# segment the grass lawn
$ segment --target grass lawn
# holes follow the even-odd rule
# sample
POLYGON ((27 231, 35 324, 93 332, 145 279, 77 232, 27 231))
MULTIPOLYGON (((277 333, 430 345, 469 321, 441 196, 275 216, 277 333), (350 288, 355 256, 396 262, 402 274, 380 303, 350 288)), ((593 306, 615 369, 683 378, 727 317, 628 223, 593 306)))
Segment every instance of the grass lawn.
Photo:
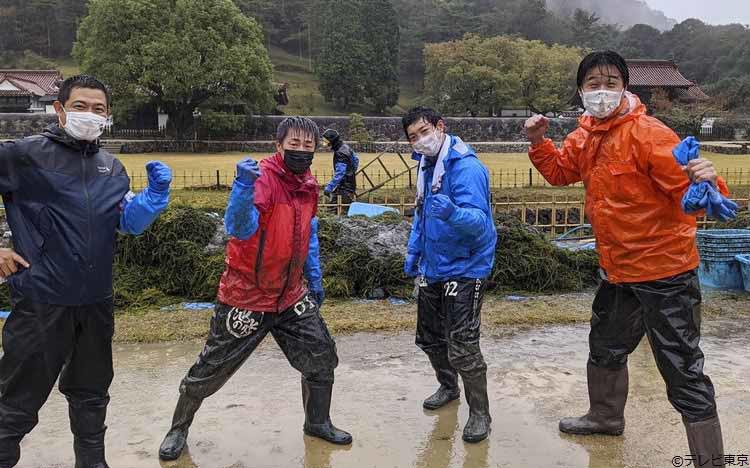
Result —
MULTIPOLYGON (((188 153, 154 153, 150 154, 120 155, 119 159, 123 162, 131 174, 143 173, 145 163, 153 159, 158 159, 169 165, 177 174, 186 173, 196 173, 215 174, 216 170, 226 173, 233 173, 237 162, 249 154, 239 153, 199 154, 188 153)), ((507 174, 517 171, 520 177, 524 175, 528 178, 528 170, 533 167, 525 153, 504 154, 492 153, 487 153, 479 155, 491 173, 505 172, 507 174)), ((710 158, 720 171, 742 171, 750 178, 750 156, 723 155, 706 153, 704 157, 710 158)), ((332 167, 332 153, 328 151, 318 151, 312 169, 321 179, 331 175, 332 167)), ((390 172, 402 168, 403 164, 396 154, 386 156, 384 161, 390 172)), ((376 158, 376 154, 360 154, 360 167, 376 158)), ((269 156, 268 154, 257 154, 248 155, 259 160, 269 156)))
MULTIPOLYGON (((179 187, 197 185, 208 185, 216 182, 216 171, 220 170, 220 181, 224 184, 231 183, 237 162, 248 155, 240 153, 232 153, 210 154, 155 153, 151 154, 121 155, 120 157, 138 188, 138 182, 144 178, 145 172, 144 166, 149 161, 155 159, 161 160, 172 167, 179 187)), ((532 167, 526 154, 483 154, 482 159, 492 174, 494 186, 499 186, 501 176, 504 186, 513 186, 516 181, 520 186, 528 181, 528 172, 532 167)), ((321 184, 327 183, 333 173, 332 152, 322 151, 317 154, 312 167, 313 172, 321 184)), ((400 158, 394 154, 388 154, 383 161, 390 172, 401 172, 406 168, 400 158)), ((383 168, 373 166, 372 170, 367 171, 374 183, 387 180, 387 176, 383 168)), ((360 167, 373 160, 377 154, 360 154, 360 167)), ((392 188, 398 188, 409 182, 405 176, 402 180, 397 181, 392 188)), ((249 154, 258 161, 269 156, 269 154, 249 154)), ((534 170, 534 184, 542 182, 534 170)), ((361 179, 360 186, 365 187, 365 182, 361 179)), ((410 155, 404 155, 405 159, 410 155)), ((408 163, 414 163, 408 159, 408 163)))
MULTIPOLYGON (((483 307, 482 325, 485 333, 499 332, 508 327, 526 327, 585 323, 590 320, 593 292, 546 295, 531 295, 527 301, 518 302, 505 299, 502 293, 488 294, 483 307)), ((168 312, 172 322, 164 320, 165 313, 157 308, 145 308, 138 310, 118 311, 115 322, 116 328, 114 340, 118 342, 148 342, 181 341, 196 339, 205 339, 212 311, 188 311, 168 312), (164 325, 179 321, 180 327, 164 325)), ((395 306, 386 301, 329 300, 324 304, 323 315, 331 332, 335 335, 350 334, 361 332, 392 332, 413 331, 416 326, 416 304, 395 306)), ((724 292, 710 292, 706 294, 703 310, 703 318, 735 318, 739 320, 747 320, 750 300, 747 295, 724 292)), ((515 290, 512 294, 524 294, 515 290)))
POLYGON ((63 77, 66 78, 80 74, 80 69, 75 60, 69 57, 70 58, 61 59, 56 62, 58 70, 62 73, 63 77))
MULTIPOLYGON (((288 95, 290 103, 280 109, 287 115, 326 115, 333 116, 354 113, 370 114, 371 110, 366 107, 352 106, 345 110, 336 107, 331 103, 325 101, 319 90, 319 82, 311 68, 307 57, 301 58, 272 45, 270 52, 270 57, 274 67, 274 82, 289 83, 288 95)), ((416 85, 409 83, 400 83, 401 91, 398 105, 391 109, 392 114, 400 114, 417 102, 419 94, 416 85)))

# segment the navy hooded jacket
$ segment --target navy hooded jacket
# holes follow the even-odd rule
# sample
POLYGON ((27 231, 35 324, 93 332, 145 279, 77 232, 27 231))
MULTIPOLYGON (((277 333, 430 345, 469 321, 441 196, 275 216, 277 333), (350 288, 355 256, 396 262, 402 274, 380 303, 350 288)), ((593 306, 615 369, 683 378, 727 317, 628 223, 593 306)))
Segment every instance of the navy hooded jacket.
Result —
MULTIPOLYGON (((156 197, 147 190, 137 197, 129 196, 129 178, 121 162, 95 144, 73 140, 58 125, 52 125, 41 134, 0 145, 0 192, 3 197, 8 222, 13 234, 13 249, 31 265, 9 277, 8 281, 14 298, 25 298, 36 302, 59 305, 86 305, 108 300, 112 295, 112 273, 117 229, 122 226, 139 226, 145 228, 166 207, 168 192, 156 197), (134 204, 129 210, 131 219, 124 221, 127 204, 134 204), (142 210, 135 205, 145 205, 142 210), (145 217, 150 220, 135 220, 145 217)), ((136 229, 125 228, 133 234, 139 234, 136 229)))

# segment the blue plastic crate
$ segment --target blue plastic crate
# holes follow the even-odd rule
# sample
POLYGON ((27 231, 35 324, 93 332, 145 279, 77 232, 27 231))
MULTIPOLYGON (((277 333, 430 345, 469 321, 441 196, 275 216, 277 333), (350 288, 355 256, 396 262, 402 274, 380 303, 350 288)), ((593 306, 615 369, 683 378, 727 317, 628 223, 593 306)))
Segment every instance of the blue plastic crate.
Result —
POLYGON ((742 229, 732 229, 730 230, 705 230, 697 232, 697 244, 701 258, 699 273, 701 284, 710 287, 722 289, 743 289, 744 284, 740 263, 737 259, 737 255, 750 254, 750 230, 742 229))
POLYGON ((750 255, 744 254, 746 255, 737 255, 736 259, 739 264, 743 280, 744 287, 745 291, 750 292, 750 255))

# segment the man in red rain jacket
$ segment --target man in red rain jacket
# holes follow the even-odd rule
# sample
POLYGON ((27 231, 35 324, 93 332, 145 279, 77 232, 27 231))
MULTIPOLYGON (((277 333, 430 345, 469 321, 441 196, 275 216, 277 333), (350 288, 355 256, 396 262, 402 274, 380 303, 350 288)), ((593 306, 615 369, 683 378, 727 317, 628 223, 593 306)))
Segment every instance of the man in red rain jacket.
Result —
POLYGON ((302 373, 302 392, 305 415, 304 433, 333 443, 346 445, 352 442, 351 435, 335 427, 329 418, 334 372, 338 359, 335 344, 320 313, 324 297, 319 256, 317 206, 319 187, 309 169, 319 140, 319 129, 310 119, 294 117, 283 120, 277 131, 277 153, 259 164, 249 158, 240 162, 225 217, 227 231, 232 237, 227 246, 226 269, 220 283, 217 307, 211 323, 209 337, 201 354, 180 385, 180 395, 174 414, 172 425, 160 448, 159 455, 162 460, 176 460, 185 447, 190 424, 202 401, 220 389, 270 332, 294 368, 302 373))

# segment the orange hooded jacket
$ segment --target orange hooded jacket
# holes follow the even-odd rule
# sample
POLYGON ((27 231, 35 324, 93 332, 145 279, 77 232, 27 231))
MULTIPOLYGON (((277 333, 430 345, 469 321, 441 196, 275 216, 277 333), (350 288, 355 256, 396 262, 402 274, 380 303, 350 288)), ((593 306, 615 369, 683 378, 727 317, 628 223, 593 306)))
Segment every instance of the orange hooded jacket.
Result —
MULTIPOLYGON (((646 114, 646 108, 635 95, 627 92, 614 117, 603 121, 586 114, 579 119, 579 127, 567 137, 559 151, 549 138, 530 148, 530 160, 550 184, 560 186, 583 182, 586 189, 585 210, 595 232, 601 265, 611 283, 635 283, 670 277, 696 268, 700 262, 695 240, 697 227, 695 215, 687 215, 682 211, 681 200, 691 182, 672 155, 673 148, 680 143, 679 137, 660 121, 646 114)), ((718 179, 719 191, 728 196, 728 189, 723 180, 718 179)))

